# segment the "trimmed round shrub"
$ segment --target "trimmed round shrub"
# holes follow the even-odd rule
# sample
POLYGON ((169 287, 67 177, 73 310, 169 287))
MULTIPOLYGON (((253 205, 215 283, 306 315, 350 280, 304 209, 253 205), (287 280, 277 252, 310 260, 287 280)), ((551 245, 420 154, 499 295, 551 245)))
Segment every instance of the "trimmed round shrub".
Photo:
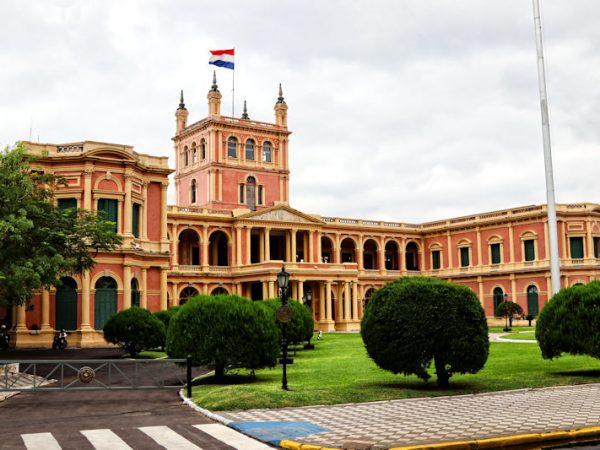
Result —
POLYGON ((215 378, 223 379, 226 369, 239 368, 255 369, 275 366, 279 352, 278 329, 267 309, 254 302, 235 295, 223 295, 209 296, 201 295, 187 301, 171 319, 167 335, 167 352, 171 357, 182 358, 191 355, 193 364, 211 367, 215 369, 215 378))
POLYGON ((513 319, 523 316, 523 310, 521 306, 517 303, 510 301, 501 301, 497 306, 495 312, 495 316, 500 317, 507 318, 509 321, 509 326, 512 327, 512 323, 513 319))
POLYGON ((165 328, 165 330, 167 330, 171 319, 179 310, 180 306, 173 306, 165 310, 162 310, 154 312, 153 315, 157 318, 164 324, 165 328))
POLYGON ((548 359, 559 357, 564 353, 576 355, 587 355, 600 359, 600 281, 596 280, 583 285, 578 285, 562 289, 544 306, 537 319, 536 332, 536 338, 539 344, 543 358, 548 359))
POLYGON ((428 370, 433 361, 439 387, 447 387, 451 376, 456 373, 475 373, 482 368, 487 360, 489 349, 488 329, 484 311, 477 297, 469 288, 433 278, 421 277, 406 277, 387 284, 374 293, 364 313, 361 325, 361 334, 368 354, 378 366, 385 370, 406 375, 414 374, 426 381, 430 378, 428 370))
MULTIPOLYGON (((296 300, 288 300, 288 304, 292 311, 292 318, 287 324, 287 330, 288 342, 295 343, 307 342, 312 338, 314 330, 314 322, 311 311, 307 306, 296 300)), ((281 301, 278 299, 270 299, 263 302, 272 312, 273 319, 281 331, 283 324, 276 319, 276 311, 281 305, 281 301)))
POLYGON ((108 320, 103 329, 104 335, 104 339, 108 342, 118 345, 127 350, 131 357, 136 357, 142 350, 157 348, 164 346, 165 340, 165 325, 149 311, 140 307, 134 306, 116 313, 108 320))

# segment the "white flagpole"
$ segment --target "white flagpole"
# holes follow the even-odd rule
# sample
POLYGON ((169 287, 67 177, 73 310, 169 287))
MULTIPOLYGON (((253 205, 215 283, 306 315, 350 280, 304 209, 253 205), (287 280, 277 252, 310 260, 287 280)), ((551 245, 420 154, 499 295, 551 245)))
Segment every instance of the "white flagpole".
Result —
POLYGON ((539 0, 533 0, 535 35, 536 39, 538 76, 541 111, 546 185, 548 226, 549 230, 550 260, 552 296, 560 290, 560 268, 558 248, 558 236, 555 199, 554 190, 553 169, 551 151, 548 105, 545 76, 541 23, 539 0))
MULTIPOLYGON (((234 67, 232 70, 232 119, 234 116, 234 108, 235 88, 235 55, 234 57, 234 67)), ((235 47, 234 50, 234 56, 235 54, 235 47)))

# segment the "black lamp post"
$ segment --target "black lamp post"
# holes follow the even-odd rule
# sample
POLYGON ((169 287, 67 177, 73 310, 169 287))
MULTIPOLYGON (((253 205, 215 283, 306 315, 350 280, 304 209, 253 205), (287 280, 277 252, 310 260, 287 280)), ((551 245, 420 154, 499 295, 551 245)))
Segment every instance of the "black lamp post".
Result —
MULTIPOLYGON (((305 305, 309 308, 312 317, 312 290, 308 289, 304 296, 303 300, 305 305)), ((311 336, 308 340, 307 344, 304 345, 304 349, 308 349, 307 350, 315 348, 313 344, 311 344, 310 339, 312 338, 312 334, 311 332, 311 336)))
POLYGON ((282 383, 282 390, 288 390, 287 379, 287 324, 291 319, 292 313, 291 309, 287 304, 287 293, 289 282, 289 273, 285 272, 285 267, 282 267, 282 271, 277 274, 277 281, 281 297, 281 305, 277 311, 277 318, 282 324, 282 341, 281 341, 283 356, 282 362, 283 366, 282 383))
POLYGON ((507 306, 506 303, 508 300, 508 294, 505 293, 503 296, 503 299, 505 303, 504 307, 505 319, 505 327, 503 331, 510 331, 510 329, 508 325, 508 319, 509 311, 507 306))

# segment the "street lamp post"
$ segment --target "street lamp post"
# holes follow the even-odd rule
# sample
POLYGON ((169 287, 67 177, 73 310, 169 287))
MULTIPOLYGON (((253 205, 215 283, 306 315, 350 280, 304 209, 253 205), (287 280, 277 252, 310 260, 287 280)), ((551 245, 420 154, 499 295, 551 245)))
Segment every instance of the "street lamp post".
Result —
POLYGON ((285 267, 282 267, 282 271, 277 274, 277 281, 281 297, 281 305, 277 311, 277 318, 282 324, 282 338, 281 342, 283 355, 282 363, 283 367, 282 380, 282 389, 288 391, 287 378, 287 324, 291 319, 292 313, 291 309, 287 303, 287 293, 289 282, 289 273, 285 271, 285 267))
POLYGON ((503 296, 504 303, 505 322, 505 326, 504 331, 509 331, 510 329, 508 325, 508 317, 509 311, 507 307, 506 303, 508 300, 508 294, 505 293, 503 296))
MULTIPOLYGON (((304 305, 308 307, 310 311, 312 317, 313 312, 312 311, 312 292, 309 288, 303 298, 304 305)), ((311 331, 311 336, 308 340, 307 344, 305 344, 304 349, 310 350, 315 348, 313 344, 311 344, 310 340, 312 337, 312 333, 311 331)))

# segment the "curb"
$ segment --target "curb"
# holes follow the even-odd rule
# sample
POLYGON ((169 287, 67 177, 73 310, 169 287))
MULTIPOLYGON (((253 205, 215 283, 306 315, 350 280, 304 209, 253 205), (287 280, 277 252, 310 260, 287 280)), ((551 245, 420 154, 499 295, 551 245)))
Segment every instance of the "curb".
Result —
MULTIPOLYGON (((464 441, 451 442, 410 446, 394 447, 388 450, 465 450, 488 449, 495 449, 526 444, 532 444, 549 442, 559 440, 569 440, 588 437, 600 436, 600 426, 567 431, 525 434, 503 437, 464 441)), ((338 449, 308 444, 303 444, 298 442, 287 440, 283 440, 279 445, 284 448, 290 450, 343 450, 338 449)))
POLYGON ((200 407, 194 403, 191 399, 186 397, 184 393, 184 389, 179 390, 179 395, 183 402, 185 404, 192 409, 203 414, 211 419, 228 426, 232 421, 210 411, 206 409, 200 407))

